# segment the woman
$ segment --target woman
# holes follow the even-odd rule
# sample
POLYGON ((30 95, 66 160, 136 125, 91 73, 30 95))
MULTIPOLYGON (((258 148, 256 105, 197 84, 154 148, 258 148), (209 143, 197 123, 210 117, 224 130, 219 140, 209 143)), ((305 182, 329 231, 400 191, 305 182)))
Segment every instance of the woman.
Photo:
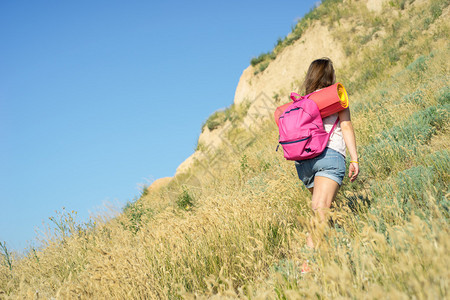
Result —
MULTIPOLYGON (((318 156, 314 158, 295 162, 296 169, 299 177, 312 194, 312 208, 320 223, 324 223, 327 219, 327 213, 337 193, 345 175, 345 165, 346 147, 350 155, 349 177, 351 182, 355 180, 359 173, 358 157, 356 147, 355 135, 350 117, 350 110, 347 108, 338 113, 328 116, 323 119, 325 129, 328 133, 339 116, 339 121, 327 144, 327 148, 318 156)), ((303 86, 308 94, 334 84, 335 82, 335 74, 332 62, 329 58, 322 58, 312 62, 307 72, 303 86)), ((317 241, 314 241, 311 234, 307 238, 307 246, 311 248, 315 248, 317 241)))

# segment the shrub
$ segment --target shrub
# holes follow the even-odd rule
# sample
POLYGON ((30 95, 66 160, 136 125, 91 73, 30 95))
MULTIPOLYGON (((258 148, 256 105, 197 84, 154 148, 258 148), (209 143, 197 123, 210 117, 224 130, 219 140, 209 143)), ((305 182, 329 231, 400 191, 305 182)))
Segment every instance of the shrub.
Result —
POLYGON ((424 72, 427 68, 427 62, 428 58, 425 56, 421 55, 414 61, 405 68, 413 72, 424 72))
POLYGON ((437 96, 437 102, 442 105, 449 105, 450 103, 450 86, 447 86, 438 91, 437 96))
POLYGON ((208 129, 212 131, 212 130, 216 129, 226 121, 226 115, 224 111, 216 111, 208 118, 202 128, 204 128, 204 126, 208 127, 208 129))
POLYGON ((269 55, 269 51, 268 53, 263 53, 261 54, 257 57, 252 58, 250 64, 254 67, 266 59, 267 58, 265 57, 269 55))
POLYGON ((252 58, 251 63, 252 66, 254 67, 263 62, 270 62, 270 60, 274 60, 276 58, 276 54, 272 51, 271 52, 263 53, 258 56, 259 57, 252 58))
POLYGON ((123 209, 123 215, 125 216, 125 220, 120 221, 121 225, 128 230, 136 234, 139 230, 143 221, 143 217, 152 213, 151 209, 144 206, 143 199, 148 193, 148 186, 144 185, 140 194, 139 197, 135 197, 131 203, 129 200, 123 209))
POLYGON ((248 169, 249 167, 248 162, 248 158, 246 154, 244 154, 241 158, 240 162, 240 166, 241 172, 245 173, 248 169))
POLYGON ((424 157, 422 160, 422 163, 427 166, 432 167, 434 173, 435 171, 434 177, 439 184, 445 188, 450 181, 450 175, 448 171, 450 170, 450 151, 446 150, 440 150, 442 151, 437 151, 424 157))
POLYGON ((422 101, 424 97, 424 94, 422 90, 417 90, 412 93, 406 95, 402 98, 402 102, 412 104, 416 104, 414 105, 420 104, 424 104, 424 102, 422 101))
POLYGON ((405 8, 406 2, 406 0, 391 0, 389 3, 390 6, 398 8, 402 10, 406 9, 405 8))
POLYGON ((431 15, 432 19, 432 22, 438 18, 442 13, 442 8, 439 2, 435 1, 431 3, 430 8, 431 15))
POLYGON ((358 39, 360 44, 363 45, 369 42, 372 38, 373 33, 369 33, 366 35, 360 36, 358 39))
POLYGON ((261 72, 262 72, 268 67, 269 63, 270 62, 266 61, 260 64, 258 69, 260 73, 261 72))
POLYGON ((151 214, 152 210, 150 208, 146 208, 142 202, 138 200, 134 202, 128 202, 124 208, 124 212, 125 220, 120 221, 121 225, 126 229, 131 231, 134 235, 138 232, 143 224, 144 220, 144 216, 151 214))
POLYGON ((186 211, 190 211, 194 206, 194 199, 184 185, 183 187, 182 185, 182 191, 179 195, 176 202, 177 206, 181 209, 186 211))
POLYGON ((250 106, 250 101, 245 101, 238 105, 233 104, 229 107, 224 110, 220 110, 213 113, 206 121, 202 126, 202 130, 206 126, 212 131, 222 125, 228 120, 232 122, 238 121, 243 119, 246 115, 250 106))
POLYGON ((398 49, 399 48, 395 46, 390 48, 387 51, 388 58, 390 63, 393 64, 400 60, 400 53, 398 49))

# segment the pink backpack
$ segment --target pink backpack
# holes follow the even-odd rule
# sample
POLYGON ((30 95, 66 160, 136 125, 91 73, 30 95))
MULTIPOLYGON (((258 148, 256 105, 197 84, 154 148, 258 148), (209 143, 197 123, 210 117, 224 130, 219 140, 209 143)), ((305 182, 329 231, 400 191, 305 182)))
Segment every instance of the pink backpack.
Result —
POLYGON ((329 133, 325 131, 319 109, 316 103, 308 97, 313 93, 302 96, 292 92, 290 98, 294 101, 279 118, 278 122, 279 132, 279 142, 282 146, 284 151, 284 157, 288 160, 303 160, 313 158, 321 154, 325 148, 330 137, 339 120, 338 118, 329 133))

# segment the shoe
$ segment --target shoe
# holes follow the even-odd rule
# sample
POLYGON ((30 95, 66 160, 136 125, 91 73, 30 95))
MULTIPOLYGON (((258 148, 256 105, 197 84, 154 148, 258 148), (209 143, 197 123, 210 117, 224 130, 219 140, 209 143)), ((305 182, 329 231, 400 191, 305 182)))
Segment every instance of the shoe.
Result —
POLYGON ((309 265, 309 260, 306 260, 302 265, 301 273, 303 274, 310 273, 312 271, 309 265))

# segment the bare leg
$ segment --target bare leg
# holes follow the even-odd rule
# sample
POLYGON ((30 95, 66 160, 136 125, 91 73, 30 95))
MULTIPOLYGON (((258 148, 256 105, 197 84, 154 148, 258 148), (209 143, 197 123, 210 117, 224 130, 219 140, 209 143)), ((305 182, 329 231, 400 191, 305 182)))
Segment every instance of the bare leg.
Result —
MULTIPOLYGON (((314 180, 314 188, 309 189, 312 194, 312 208, 314 212, 314 217, 317 218, 320 223, 326 222, 327 218, 327 214, 332 202, 334 199, 339 189, 339 184, 333 180, 326 177, 316 176, 314 180)), ((307 245, 311 248, 315 247, 312 237, 311 233, 307 238, 307 245)))

